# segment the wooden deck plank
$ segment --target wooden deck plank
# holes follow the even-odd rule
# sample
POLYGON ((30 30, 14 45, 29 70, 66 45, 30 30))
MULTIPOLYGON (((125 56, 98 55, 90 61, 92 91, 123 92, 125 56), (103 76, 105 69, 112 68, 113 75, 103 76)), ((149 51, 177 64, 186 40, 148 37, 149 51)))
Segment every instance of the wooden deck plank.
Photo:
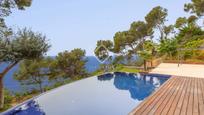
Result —
POLYGON ((204 107, 203 108, 202 106, 204 106, 204 83, 204 79, 200 79, 199 82, 200 80, 200 89, 201 91, 200 98, 202 98, 202 102, 199 102, 199 106, 201 106, 200 112, 203 113, 204 113, 204 108, 203 110, 204 107))
MULTIPOLYGON (((204 99, 204 79, 200 80, 202 81, 201 85, 202 83, 202 96, 203 98, 204 99)), ((203 101, 204 104, 204 100, 203 99, 203 101)))
POLYGON ((197 79, 194 79, 194 89, 193 98, 194 96, 193 100, 194 98, 193 103, 193 115, 198 115, 199 114, 199 110, 198 107, 199 109, 198 100, 198 88, 197 84, 198 86, 197 79))
POLYGON ((180 99, 181 101, 183 97, 182 96, 183 91, 185 91, 185 87, 187 86, 187 82, 188 78, 184 78, 182 82, 183 82, 183 84, 181 88, 179 90, 174 100, 173 101, 171 106, 168 112, 168 115, 170 115, 174 114, 179 101, 180 99))
POLYGON ((166 82, 155 92, 144 101, 135 109, 129 114, 134 115, 166 115, 167 113, 170 115, 204 115, 204 79, 202 78, 198 78, 184 77, 176 76, 171 78, 166 82))
POLYGON ((188 102, 190 93, 190 89, 192 82, 192 81, 189 77, 189 83, 187 87, 187 90, 185 95, 183 104, 181 109, 181 113, 179 114, 183 115, 186 115, 188 102))
POLYGON ((164 92, 159 95, 150 103, 149 104, 147 108, 146 107, 145 111, 142 112, 141 115, 151 114, 148 112, 151 111, 155 106, 156 108, 155 104, 157 105, 159 104, 156 104, 159 100, 161 100, 165 97, 166 91, 167 93, 169 88, 170 89, 179 82, 178 81, 177 79, 176 81, 169 85, 169 87, 166 87, 164 92))
POLYGON ((190 88, 190 92, 188 104, 187 109, 187 115, 192 115, 193 113, 193 98, 194 84, 194 78, 190 78, 192 79, 192 84, 190 88))
POLYGON ((202 79, 199 79, 198 82, 198 97, 199 111, 200 115, 204 115, 204 108, 203 110, 204 106, 204 102, 203 104, 204 100, 204 97, 202 95, 202 87, 203 83, 202 85, 202 79))
MULTIPOLYGON (((171 88, 166 94, 167 96, 163 99, 165 100, 160 100, 160 104, 156 111, 155 110, 150 112, 152 112, 153 115, 153 112, 156 113, 160 114, 161 113, 163 109, 166 105, 168 103, 168 99, 172 96, 175 90, 172 90, 175 88, 171 88)), ((178 86, 181 81, 177 81, 179 82, 175 85, 173 86, 176 87, 177 87, 177 84, 178 86)), ((178 80, 179 80, 179 79, 178 78, 178 80)))
POLYGON ((165 99, 166 100, 165 98, 170 95, 173 94, 173 91, 172 89, 174 88, 172 87, 176 87, 179 83, 180 82, 178 78, 176 82, 175 80, 175 84, 171 84, 171 86, 167 89, 165 89, 166 91, 163 96, 156 98, 153 103, 151 103, 148 107, 142 114, 143 115, 150 114, 154 114, 154 113, 162 103, 165 99), (170 91, 168 90, 172 90, 170 91))
POLYGON ((157 96, 161 95, 166 91, 165 88, 169 88, 167 87, 171 86, 171 84, 175 83, 174 80, 175 79, 173 76, 172 78, 168 78, 170 79, 168 80, 158 89, 159 90, 154 93, 153 94, 152 96, 147 98, 148 99, 144 99, 147 101, 145 101, 140 104, 139 105, 138 107, 133 110, 133 111, 128 114, 133 115, 137 112, 137 114, 141 114, 144 110, 145 111, 149 104, 151 104, 157 97, 157 96), (160 92, 161 93, 156 93, 156 92, 160 92))
POLYGON ((176 107, 176 109, 174 113, 175 115, 179 115, 181 112, 182 106, 184 102, 184 100, 187 94, 188 87, 190 83, 190 79, 188 79, 187 78, 186 83, 184 90, 183 90, 180 98, 176 107))
POLYGON ((173 89, 174 91, 173 95, 168 99, 167 98, 168 102, 165 107, 162 111, 161 115, 162 114, 163 115, 167 115, 168 112, 174 100, 177 95, 178 92, 182 86, 184 82, 183 83, 184 80, 183 79, 185 78, 181 79, 177 78, 181 81, 178 85, 179 86, 177 86, 173 89))

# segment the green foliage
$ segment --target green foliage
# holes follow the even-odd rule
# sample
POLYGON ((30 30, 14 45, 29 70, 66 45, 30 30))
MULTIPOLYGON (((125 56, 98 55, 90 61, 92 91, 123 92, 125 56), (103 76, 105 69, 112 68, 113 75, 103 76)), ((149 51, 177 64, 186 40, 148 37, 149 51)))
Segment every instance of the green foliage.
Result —
POLYGON ((0 48, 3 50, 0 50, 0 62, 17 62, 23 59, 32 59, 37 58, 42 56, 47 52, 50 47, 49 43, 47 41, 45 36, 44 36, 40 33, 36 33, 31 30, 25 28, 23 29, 18 31, 14 37, 13 39, 9 38, 1 39, 0 42, 0 48))
POLYGON ((123 53, 123 52, 125 49, 126 44, 129 43, 134 42, 134 39, 126 37, 128 35, 128 31, 124 31, 122 32, 117 32, 114 37, 114 52, 117 53, 123 53))
MULTIPOLYGON (((120 64, 118 64, 114 70, 108 71, 111 72, 127 72, 134 73, 138 73, 139 72, 138 68, 137 70, 135 66, 135 68, 133 67, 124 66, 120 64)), ((104 74, 104 72, 102 68, 101 68, 96 71, 91 74, 95 76, 96 76, 104 74)))
POLYGON ((158 7, 154 7, 146 16, 145 19, 150 26, 158 28, 156 27, 160 27, 158 26, 163 25, 166 20, 167 14, 168 16, 167 9, 160 7, 162 6, 156 6, 158 7))
MULTIPOLYGON (((175 38, 177 42, 175 45, 177 45, 177 49, 179 50, 178 54, 183 56, 184 59, 194 58, 199 57, 197 56, 202 53, 198 53, 198 51, 196 49, 201 45, 202 45, 201 41, 203 41, 204 35, 204 31, 199 27, 197 23, 196 23, 198 19, 196 16, 193 15, 187 18, 186 17, 178 18, 175 24, 175 26, 178 30, 178 32, 176 36, 175 34, 175 38), (180 51, 181 50, 183 51, 180 51)), ((163 46, 165 46, 164 44, 163 46)))
POLYGON ((0 35, 1 37, 5 35, 3 34, 6 34, 8 30, 9 30, 11 29, 7 27, 5 23, 5 17, 9 16, 12 12, 11 10, 14 8, 16 8, 20 10, 24 10, 25 8, 30 6, 32 2, 32 0, 0 0, 0 14, 1 12, 0 17, 0 35))
POLYGON ((144 42, 144 47, 143 45, 144 49, 138 52, 139 56, 144 60, 151 60, 153 58, 156 48, 157 45, 150 40, 148 40, 144 42))
POLYGON ((11 13, 12 8, 17 8, 21 10, 23 10, 27 7, 31 6, 32 0, 1 0, 0 3, 0 7, 1 17, 0 15, 1 18, 7 16, 11 13))
POLYGON ((44 59, 27 60, 25 60, 20 63, 19 70, 14 74, 15 78, 16 79, 21 82, 22 85, 38 85, 39 89, 37 90, 41 90, 39 91, 43 92, 43 85, 42 87, 43 81, 45 81, 50 72, 49 71, 50 64, 52 63, 52 60, 48 58, 42 58, 44 59))
POLYGON ((121 72, 125 72, 134 73, 138 73, 140 71, 138 69, 134 68, 124 67, 122 66, 116 71, 121 72))
POLYGON ((184 51, 184 58, 196 58, 200 56, 199 53, 200 55, 200 51, 198 50, 200 46, 202 46, 204 43, 204 39, 200 39, 198 40, 194 40, 190 41, 187 43, 186 43, 184 47, 185 47, 186 51, 184 51))
POLYGON ((191 3, 188 3, 184 5, 184 10, 187 12, 194 13, 198 16, 203 16, 204 14, 204 0, 191 0, 191 3))
POLYGON ((0 8, 1 12, 6 14, 11 13, 11 9, 13 8, 17 8, 21 10, 23 10, 27 7, 30 7, 32 2, 32 0, 1 0, 0 4, 1 8, 1 10, 0 8))
POLYGON ((160 38, 161 42, 164 38, 164 26, 165 28, 164 24, 166 20, 167 14, 168 16, 167 9, 160 7, 162 6, 156 6, 158 7, 154 7, 145 17, 145 19, 146 21, 149 26, 149 27, 158 29, 160 32, 160 36, 161 34, 160 38))
POLYGON ((114 49, 115 53, 119 53, 126 54, 130 53, 132 54, 136 54, 137 51, 141 49, 145 40, 146 39, 151 38, 153 33, 151 28, 144 22, 140 21, 137 21, 132 23, 130 29, 128 31, 118 32, 115 34, 114 39, 114 49))
POLYGON ((55 58, 47 57, 30 60, 23 60, 20 64, 19 70, 15 73, 15 78, 20 81, 22 85, 29 85, 33 86, 37 85, 38 87, 37 91, 43 92, 45 89, 45 86, 43 86, 44 81, 48 82, 52 82, 54 86, 48 87, 46 89, 51 89, 49 88, 54 87, 67 83, 66 81, 70 82, 70 80, 75 80, 80 79, 87 76, 87 74, 85 68, 86 59, 84 58, 85 54, 85 51, 80 49, 75 49, 71 51, 66 51, 59 53, 57 57, 55 58))
POLYGON ((164 26, 164 30, 163 30, 165 35, 164 38, 167 39, 167 38, 170 33, 174 33, 174 26, 172 25, 168 25, 170 26, 164 26))
POLYGON ((70 52, 66 51, 58 54, 58 55, 55 59, 47 57, 48 58, 42 58, 34 60, 25 60, 20 63, 20 67, 18 71, 18 72, 15 73, 15 78, 21 82, 23 86, 24 85, 38 85, 39 88, 37 92, 40 90, 42 92, 59 86, 70 82, 74 80, 78 80, 87 75, 84 68, 85 64, 86 61, 84 59, 85 51, 84 51, 80 49, 75 49, 70 52), (48 80, 49 77, 49 81, 47 82, 52 82, 54 83, 53 86, 46 87, 42 86, 43 82, 48 80), (71 78, 72 79, 67 79, 67 78, 71 78))
POLYGON ((191 23, 195 24, 195 23, 198 19, 199 18, 193 15, 191 15, 188 19, 188 21, 187 19, 188 23, 193 24, 191 23))
POLYGON ((175 27, 177 28, 181 28, 182 26, 182 28, 186 25, 187 21, 186 17, 180 17, 176 20, 175 27))
POLYGON ((150 51, 142 50, 143 51, 139 51, 139 53, 138 53, 141 58, 145 60, 149 60, 153 57, 152 56, 150 51))
POLYGON ((145 41, 144 45, 144 49, 148 51, 152 51, 152 54, 155 52, 153 51, 157 49, 157 44, 155 43, 151 40, 146 40, 148 41, 145 41))
POLYGON ((13 97, 12 97, 11 93, 7 90, 5 88, 4 92, 5 92, 4 96, 5 94, 5 103, 11 103, 13 97))
POLYGON ((85 68, 86 59, 85 58, 85 51, 81 49, 75 49, 70 51, 65 51, 58 54, 55 61, 54 60, 53 64, 50 69, 52 74, 54 73, 55 74, 50 77, 52 78, 59 78, 57 77, 71 78, 76 79, 80 77, 85 77, 87 74, 85 68))
POLYGON ((178 46, 177 41, 176 39, 167 39, 165 40, 161 43, 160 44, 158 48, 158 50, 160 54, 161 55, 165 55, 170 58, 171 58, 177 54, 177 46, 178 48, 177 44, 178 46))
POLYGON ((132 36, 133 34, 133 36, 138 38, 139 39, 143 38, 147 36, 151 36, 153 34, 152 29, 148 24, 142 21, 137 21, 132 23, 129 31, 132 36))
POLYGON ((97 40, 97 45, 96 50, 97 48, 97 47, 102 46, 103 46, 109 50, 110 51, 114 50, 113 49, 113 45, 112 41, 108 40, 99 40, 98 42, 97 40))
MULTIPOLYGON (((131 59, 131 56, 137 54, 138 54, 145 60, 151 60, 156 54, 156 44, 153 43, 153 41, 149 42, 153 37, 153 32, 154 34, 153 28, 158 28, 161 34, 161 39, 166 38, 167 40, 167 36, 174 31, 174 27, 173 25, 165 26, 164 24, 166 20, 167 14, 167 9, 166 9, 159 6, 154 8, 147 14, 146 18, 145 16, 145 21, 136 21, 132 23, 129 30, 116 33, 113 39, 113 48, 112 52, 122 55, 128 56, 129 59, 131 59)), ((120 61, 116 61, 117 63, 120 61)), ((98 41, 97 45, 99 43, 98 41)))
POLYGON ((204 44, 204 39, 197 39, 199 40, 194 40, 189 42, 185 44, 185 48, 191 49, 198 48, 202 45, 204 44))
POLYGON ((198 27, 196 23, 196 21, 199 19, 195 16, 193 15, 187 18, 185 17, 180 17, 176 20, 175 27, 179 29, 180 30, 181 30, 187 27, 198 27))
MULTIPOLYGON (((5 63, 7 63, 7 66, 1 70, 0 75, 1 81, 8 72, 10 70, 17 64, 22 60, 29 59, 34 59, 42 57, 48 50, 50 47, 49 43, 47 43, 46 37, 39 33, 36 33, 32 31, 25 28, 26 29, 20 30, 14 35, 12 34, 7 34, 10 36, 5 36, 5 37, 0 39, 0 49, 1 47, 0 54, 0 64, 5 63)), ((3 93, 1 93, 0 96, 0 106, 2 109, 4 104, 3 99, 3 93)), ((3 90, 3 84, 0 85, 0 90, 3 90)), ((3 82, 2 80, 1 82, 3 82)))
POLYGON ((15 0, 15 2, 19 9, 25 9, 25 7, 30 7, 31 5, 32 0, 15 0))
POLYGON ((203 39, 204 32, 200 27, 196 26, 192 26, 188 25, 188 26, 181 28, 179 32, 176 36, 176 38, 178 42, 178 43, 181 47, 183 46, 190 41, 193 40, 203 39))

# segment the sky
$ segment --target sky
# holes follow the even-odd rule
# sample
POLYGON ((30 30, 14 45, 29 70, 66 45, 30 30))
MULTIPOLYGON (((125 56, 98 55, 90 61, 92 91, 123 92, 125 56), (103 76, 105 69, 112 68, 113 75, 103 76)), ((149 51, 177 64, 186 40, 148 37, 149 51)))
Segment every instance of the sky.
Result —
POLYGON ((65 50, 71 50, 75 48, 81 48, 86 50, 86 55, 94 55, 94 48, 95 50, 97 40, 113 40, 113 37, 116 32, 128 30, 130 25, 133 21, 144 20, 145 15, 154 7, 161 6, 168 9, 168 18, 167 24, 174 24, 175 20, 179 17, 189 15, 183 11, 183 7, 185 3, 189 3, 191 0, 33 0, 32 5, 24 11, 14 10, 10 16, 6 18, 7 25, 15 29, 26 27, 32 29, 33 31, 40 32, 46 35, 49 40, 49 42, 52 46, 46 55, 54 56, 61 52, 65 50))

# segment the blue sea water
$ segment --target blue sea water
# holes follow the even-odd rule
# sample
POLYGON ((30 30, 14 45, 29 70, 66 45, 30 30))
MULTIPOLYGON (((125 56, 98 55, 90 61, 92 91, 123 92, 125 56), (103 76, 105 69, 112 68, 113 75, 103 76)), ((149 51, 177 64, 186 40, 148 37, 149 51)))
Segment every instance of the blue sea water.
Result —
MULTIPOLYGON (((20 65, 16 65, 15 67, 10 70, 4 78, 4 84, 5 88, 9 90, 9 91, 16 92, 21 91, 19 92, 24 91, 26 90, 26 87, 22 87, 18 81, 13 78, 13 76, 14 72, 18 70, 18 66, 20 65)), ((93 56, 88 56, 86 57, 87 61, 87 62, 85 66, 86 67, 86 71, 90 73, 93 72, 99 68, 100 62, 93 56)), ((0 66, 0 71, 7 65, 5 64, 4 64, 0 66)))

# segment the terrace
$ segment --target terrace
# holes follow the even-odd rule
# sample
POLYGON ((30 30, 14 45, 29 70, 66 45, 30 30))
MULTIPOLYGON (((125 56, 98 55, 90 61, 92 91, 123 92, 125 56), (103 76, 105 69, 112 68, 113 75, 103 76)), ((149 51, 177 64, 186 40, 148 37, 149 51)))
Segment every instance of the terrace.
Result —
POLYGON ((164 74, 171 75, 180 76, 195 77, 204 78, 204 65, 202 64, 180 64, 178 68, 178 64, 174 63, 161 63, 161 64, 150 72, 151 73, 164 74))
POLYGON ((164 115, 168 114, 173 115, 173 114, 178 115, 203 115, 204 113, 204 91, 203 93, 204 87, 204 78, 203 80, 204 74, 204 65, 182 64, 182 65, 178 67, 177 64, 174 64, 162 63, 155 69, 150 72, 151 73, 167 74, 172 75, 172 77, 156 91, 151 95, 144 101, 131 112, 130 111, 130 115, 146 115, 153 114, 155 115, 160 114, 164 114, 164 115))

